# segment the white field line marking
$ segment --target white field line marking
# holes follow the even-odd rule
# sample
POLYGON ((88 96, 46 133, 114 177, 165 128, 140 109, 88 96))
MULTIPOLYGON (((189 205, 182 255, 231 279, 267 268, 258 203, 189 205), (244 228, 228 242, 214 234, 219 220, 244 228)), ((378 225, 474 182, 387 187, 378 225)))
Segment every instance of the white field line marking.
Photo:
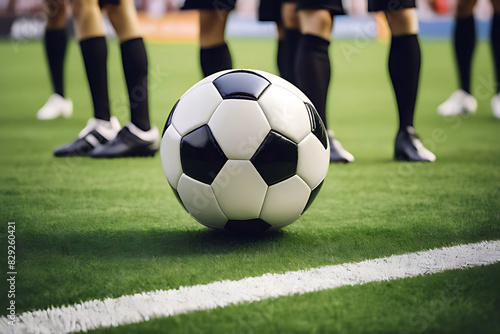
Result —
POLYGON ((319 268, 276 274, 269 273, 259 277, 250 277, 235 281, 226 280, 203 285, 188 286, 165 291, 161 290, 132 295, 125 295, 118 298, 83 302, 78 304, 28 312, 19 315, 15 327, 8 325, 6 316, 0 318, 0 333, 66 333, 147 321, 152 318, 172 316, 198 310, 206 310, 246 302, 253 302, 276 297, 330 289, 348 285, 357 285, 377 281, 382 281, 441 272, 448 270, 487 265, 500 262, 500 241, 485 241, 479 243, 457 246, 363 261, 362 262, 325 266, 319 268))

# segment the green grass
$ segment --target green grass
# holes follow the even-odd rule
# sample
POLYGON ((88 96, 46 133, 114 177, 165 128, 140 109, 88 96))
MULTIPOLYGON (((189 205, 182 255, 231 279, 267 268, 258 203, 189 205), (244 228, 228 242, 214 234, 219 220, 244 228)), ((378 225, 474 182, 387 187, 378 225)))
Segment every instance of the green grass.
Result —
MULTIPOLYGON (((18 312, 158 289, 168 289, 226 279, 238 279, 270 272, 282 272, 484 240, 500 239, 500 122, 492 116, 488 102, 493 94, 492 63, 488 44, 480 43, 475 55, 473 87, 480 94, 478 113, 473 117, 441 118, 434 110, 456 87, 450 44, 426 40, 422 43, 423 63, 415 125, 426 145, 436 153, 438 161, 432 164, 414 164, 393 162, 392 157, 397 115, 386 67, 388 44, 373 41, 360 48, 357 42, 341 40, 332 45, 333 78, 329 99, 329 121, 343 145, 357 157, 354 164, 331 166, 325 184, 314 204, 299 221, 279 232, 249 239, 209 230, 192 220, 177 202, 164 177, 159 156, 152 159, 94 160, 83 158, 53 159, 52 149, 73 139, 91 115, 91 103, 80 54, 76 43, 70 44, 66 67, 67 93, 75 103, 75 114, 70 120, 36 121, 35 113, 51 92, 41 43, 0 43, 0 180, 0 245, 5 245, 8 220, 16 222, 17 261, 16 304, 18 312), (346 46, 358 48, 352 58, 345 55, 346 46)), ((492 266, 386 283, 377 283, 288 298, 283 298, 206 312, 199 312, 117 329, 121 331, 161 331, 166 328, 174 332, 418 332, 421 327, 410 319, 422 309, 429 310, 445 285, 445 280, 467 285, 468 289, 427 323, 426 332, 499 332, 500 326, 494 315, 500 312, 499 266, 492 266), (274 313, 270 318, 266 315, 270 307, 274 313), (260 315, 258 325, 252 319, 260 315)), ((161 129, 173 103, 200 78, 196 44, 148 44, 151 73, 150 77, 152 122, 161 129)), ((235 67, 263 69, 275 73, 275 43, 270 40, 236 39, 230 41, 235 67)), ((109 43, 109 80, 112 111, 124 125, 128 121, 127 101, 117 42, 109 43)), ((0 263, 3 275, 6 271, 5 246, 1 246, 0 263)), ((6 298, 0 299, 0 314, 6 315, 6 298)), ((5 296, 6 280, 0 281, 0 295, 5 296)))
POLYGON ((486 269, 476 268, 388 282, 377 282, 355 287, 348 286, 328 291, 270 299, 256 303, 230 306, 225 308, 206 311, 199 311, 183 315, 154 320, 147 324, 137 324, 102 330, 93 331, 89 333, 143 333, 145 329, 149 331, 183 333, 372 333, 497 333, 500 326, 498 315, 500 307, 498 289, 494 286, 500 274, 500 264, 495 264, 486 269))

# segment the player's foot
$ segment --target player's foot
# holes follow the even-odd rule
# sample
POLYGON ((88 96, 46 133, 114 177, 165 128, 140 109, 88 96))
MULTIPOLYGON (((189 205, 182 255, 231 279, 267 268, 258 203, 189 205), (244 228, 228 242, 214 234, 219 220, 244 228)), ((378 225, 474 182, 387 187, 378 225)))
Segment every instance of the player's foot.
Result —
POLYGON ((477 101, 472 95, 461 89, 459 89, 452 94, 445 102, 438 106, 437 111, 439 115, 446 116, 454 116, 462 114, 474 114, 477 109, 477 101))
POLYGON ((54 155, 57 157, 80 156, 88 156, 92 150, 114 139, 121 128, 118 119, 115 117, 111 117, 110 121, 106 121, 93 118, 89 119, 87 125, 79 134, 77 139, 73 142, 59 147, 54 150, 54 155))
POLYGON ((339 141, 334 138, 334 134, 333 130, 327 130, 330 147, 330 162, 341 162, 345 163, 352 162, 355 160, 353 155, 344 149, 342 145, 339 141))
POLYGON ((436 156, 432 152, 425 148, 420 140, 416 134, 414 128, 409 126, 404 130, 400 130, 396 136, 395 147, 395 152, 394 159, 402 161, 413 161, 428 162, 432 162, 436 160, 436 156))
POLYGON ((495 117, 500 119, 500 93, 498 93, 492 98, 491 102, 491 106, 493 114, 495 117))
POLYGON ((95 158, 112 158, 127 157, 150 156, 154 156, 159 147, 159 134, 158 129, 154 127, 147 131, 141 130, 132 123, 129 123, 121 129, 115 139, 93 150, 90 155, 95 158))
POLYGON ((61 116, 65 118, 69 118, 72 114, 73 110, 73 104, 71 100, 63 97, 58 94, 54 93, 49 98, 42 108, 37 112, 37 118, 40 120, 48 120, 57 118, 61 116))

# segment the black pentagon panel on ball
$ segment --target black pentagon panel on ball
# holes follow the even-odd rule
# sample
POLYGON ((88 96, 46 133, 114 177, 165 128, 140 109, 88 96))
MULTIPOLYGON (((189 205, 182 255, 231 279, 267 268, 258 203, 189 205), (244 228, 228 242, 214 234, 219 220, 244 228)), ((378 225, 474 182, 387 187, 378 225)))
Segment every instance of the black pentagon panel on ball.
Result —
POLYGON ((263 141, 251 159, 251 161, 265 182, 270 186, 291 177, 296 174, 298 155, 298 149, 296 144, 291 140, 277 132, 272 130, 268 134, 263 141))
POLYGON ((208 125, 204 125, 196 129, 184 136, 181 140, 180 147, 181 164, 184 173, 194 179, 207 184, 211 184, 228 159, 227 159, 212 133, 208 125))
POLYGON ((224 229, 233 232, 243 234, 254 234, 261 233, 271 228, 271 225, 267 223, 261 219, 251 219, 247 220, 230 220, 225 224, 224 229))
POLYGON ((306 102, 305 103, 309 116, 310 123, 311 127, 311 131, 320 141, 326 150, 327 146, 328 148, 327 143, 328 139, 325 126, 314 106, 306 102))
POLYGON ((168 127, 171 125, 174 113, 175 110, 180 100, 178 100, 175 104, 170 112, 170 113, 167 119, 163 130, 162 135, 163 136, 168 127))
POLYGON ((312 190, 308 200, 304 209, 302 213, 303 213, 308 209, 315 199, 321 188, 324 182, 323 180, 314 190, 312 190))
POLYGON ((213 81, 213 83, 221 95, 222 99, 240 99, 257 100, 260 96, 270 84, 269 80, 258 74, 250 71, 242 70, 237 70, 224 74, 213 81))

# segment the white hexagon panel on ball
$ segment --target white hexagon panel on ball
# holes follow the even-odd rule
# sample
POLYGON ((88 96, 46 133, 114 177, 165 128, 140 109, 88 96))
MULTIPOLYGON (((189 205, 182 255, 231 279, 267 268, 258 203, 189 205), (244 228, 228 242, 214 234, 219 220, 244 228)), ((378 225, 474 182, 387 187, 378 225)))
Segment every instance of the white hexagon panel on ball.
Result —
POLYGON ((169 126, 166 130, 162 138, 160 149, 160 153, 162 165, 165 166, 163 169, 168 182, 172 188, 177 189, 177 185, 182 174, 183 173, 182 168, 180 156, 180 148, 181 136, 177 132, 173 126, 169 126))
POLYGON ((223 100, 209 121, 208 124, 215 138, 221 147, 226 156, 230 159, 250 159, 269 132, 271 128, 262 110, 257 102, 252 100, 234 99, 223 100))
POLYGON ((180 135, 183 136, 193 130, 207 123, 219 104, 222 102, 222 98, 214 85, 210 83, 203 84, 184 96, 179 100, 176 107, 173 112, 172 124, 180 135), (180 110, 183 112, 176 112, 176 110, 180 110))
POLYGON ((292 223, 298 219, 304 210, 309 198, 311 191, 310 187, 298 176, 297 175, 271 186, 270 186, 266 195, 260 217, 262 219, 274 227, 276 226, 283 227, 292 223))
POLYGON ((217 228, 223 228, 227 221, 226 217, 220 208, 210 185, 205 184, 183 174, 179 181, 177 190, 180 198, 187 211, 199 222, 207 226, 217 228))
POLYGON ((327 145, 326 149, 316 136, 311 132, 306 138, 299 143, 298 148, 298 156, 297 173, 308 185, 311 189, 315 189, 324 179, 327 173, 329 165, 329 150, 327 145))
POLYGON ((227 218, 233 220, 241 220, 258 218, 261 210, 268 187, 258 172, 254 167, 250 161, 242 160, 228 160, 211 184, 218 202, 222 210, 227 218))
POLYGON ((273 130, 278 132, 297 143, 304 139, 310 131, 309 119, 308 112, 304 103, 299 97, 283 87, 272 85, 262 94, 258 101, 273 130))

